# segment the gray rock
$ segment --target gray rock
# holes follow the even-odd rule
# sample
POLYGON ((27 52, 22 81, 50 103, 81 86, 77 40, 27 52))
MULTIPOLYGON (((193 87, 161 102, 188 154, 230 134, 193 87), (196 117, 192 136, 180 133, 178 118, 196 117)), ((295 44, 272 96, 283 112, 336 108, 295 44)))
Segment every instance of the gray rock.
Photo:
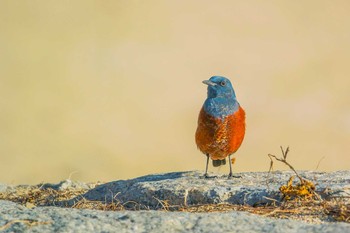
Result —
POLYGON ((91 184, 77 181, 73 181, 69 179, 67 179, 62 181, 57 184, 53 184, 49 183, 42 185, 41 187, 45 189, 50 188, 55 190, 62 191, 66 189, 75 190, 86 189, 90 189, 94 186, 91 184))
MULTIPOLYGON (((279 187, 285 184, 293 173, 289 171, 280 172, 280 171, 270 174, 266 172, 254 172, 238 173, 239 178, 228 178, 224 176, 216 174, 211 174, 212 178, 206 179, 202 177, 202 173, 197 171, 190 172, 180 172, 150 175, 128 180, 124 180, 116 181, 100 185, 86 193, 83 197, 88 200, 108 202, 117 201, 124 203, 126 208, 147 209, 157 209, 162 208, 160 201, 167 201, 170 206, 175 206, 201 204, 224 203, 256 205, 271 202, 271 198, 276 199, 281 199, 279 187)), ((317 191, 323 193, 324 197, 350 197, 350 171, 340 171, 329 173, 322 172, 300 171, 300 175, 307 179, 312 181, 317 184, 317 191)), ((62 204, 68 206, 73 205, 80 198, 76 198, 62 204)), ((299 182, 297 178, 293 182, 299 182)))
MULTIPOLYGON (((133 179, 116 181, 96 186, 68 180, 55 184, 49 184, 39 185, 43 188, 52 188, 56 190, 75 189, 79 190, 84 189, 89 190, 82 196, 88 200, 96 200, 104 202, 119 201, 126 207, 141 209, 156 209, 147 211, 105 211, 74 209, 49 206, 29 208, 9 201, 0 201, 0 232, 122 232, 259 232, 350 232, 350 224, 344 223, 328 223, 314 224, 293 220, 268 218, 243 212, 235 212, 197 213, 154 211, 162 207, 160 202, 167 200, 170 205, 177 206, 199 204, 222 203, 247 204, 251 205, 268 202, 273 198, 279 199, 280 195, 278 190, 280 186, 285 184, 293 173, 285 170, 285 172, 276 172, 272 175, 265 172, 244 173, 236 174, 241 177, 228 179, 227 176, 211 174, 212 178, 204 179, 201 172, 180 172, 150 175, 133 179)), ((321 172, 299 171, 300 175, 316 183, 317 191, 323 193, 323 197, 347 197, 350 201, 350 171, 340 171, 328 173, 321 172)), ((0 185, 0 191, 15 191, 15 186, 0 185)), ((68 206, 79 200, 78 197, 60 204, 68 206)), ((299 182, 296 178, 294 182, 299 182)))
POLYGON ((312 224, 291 220, 285 220, 268 218, 241 212, 215 213, 198 213, 176 212, 150 211, 121 211, 117 212, 105 211, 82 210, 54 207, 39 207, 32 209, 28 209, 20 205, 7 201, 0 201, 0 231, 5 232, 118 232, 122 233, 133 232, 216 232, 257 232, 261 233, 266 232, 301 232, 322 232, 343 233, 350 232, 350 224, 343 223, 331 224, 333 223, 316 224, 312 224))
POLYGON ((0 183, 0 192, 5 192, 7 190, 8 186, 9 185, 3 184, 0 183))

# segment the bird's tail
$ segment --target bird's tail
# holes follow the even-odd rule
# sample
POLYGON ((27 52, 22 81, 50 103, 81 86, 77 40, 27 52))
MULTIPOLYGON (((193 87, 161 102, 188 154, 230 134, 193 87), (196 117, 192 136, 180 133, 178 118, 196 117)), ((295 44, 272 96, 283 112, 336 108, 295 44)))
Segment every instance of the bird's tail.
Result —
POLYGON ((226 163, 226 159, 221 159, 223 160, 212 160, 212 163, 214 167, 218 167, 222 165, 225 165, 226 163))

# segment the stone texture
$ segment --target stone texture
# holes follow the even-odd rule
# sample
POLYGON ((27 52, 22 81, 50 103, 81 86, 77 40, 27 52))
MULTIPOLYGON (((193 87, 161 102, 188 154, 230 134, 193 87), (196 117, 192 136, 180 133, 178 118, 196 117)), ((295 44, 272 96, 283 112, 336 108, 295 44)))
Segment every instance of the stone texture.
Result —
POLYGON ((53 184, 49 183, 41 185, 42 188, 51 188, 55 190, 61 191, 66 189, 75 190, 86 189, 86 190, 90 189, 95 186, 94 184, 90 183, 86 183, 77 181, 73 181, 69 179, 61 181, 57 184, 53 184))
MULTIPOLYGON (((285 184, 293 173, 288 171, 278 172, 271 174, 264 172, 249 172, 235 174, 241 178, 228 178, 224 176, 216 174, 210 174, 214 178, 206 179, 202 178, 202 173, 197 171, 191 172, 180 172, 150 175, 128 180, 124 180, 116 181, 100 185, 86 193, 83 197, 88 200, 94 200, 110 202, 115 201, 126 203, 126 207, 131 207, 135 206, 142 209, 157 209, 162 207, 159 200, 167 200, 169 204, 175 206, 186 205, 220 203, 245 204, 251 205, 270 202, 271 200, 264 197, 277 199, 281 198, 279 190, 280 186, 285 184)), ((350 171, 340 171, 329 173, 322 172, 300 171, 300 175, 307 179, 312 181, 317 184, 317 191, 323 192, 324 197, 350 197, 350 171)), ((80 198, 76 198, 64 204, 69 206, 74 204, 80 198)), ((297 178, 293 182, 300 182, 297 178)))
POLYGON ((0 192, 5 192, 9 186, 4 184, 1 184, 0 182, 0 192))
MULTIPOLYGON (((82 196, 89 200, 97 200, 105 202, 119 201, 127 207, 128 203, 136 203, 129 207, 156 209, 148 211, 108 211, 86 210, 48 206, 27 208, 21 205, 8 201, 0 201, 0 232, 137 232, 288 232, 350 232, 350 224, 344 223, 328 223, 314 224, 288 219, 274 219, 242 212, 191 213, 185 212, 167 212, 155 210, 161 208, 159 200, 166 200, 172 205, 220 203, 224 202, 239 204, 248 204, 252 205, 270 201, 264 197, 280 198, 278 188, 286 183, 293 173, 288 171, 284 172, 276 172, 272 175, 265 172, 244 173, 236 174, 242 177, 229 179, 226 176, 211 174, 213 178, 207 179, 201 178, 202 172, 180 172, 150 175, 128 180, 121 180, 95 186, 87 184, 68 180, 55 184, 45 184, 41 188, 52 188, 57 190, 74 189, 84 189, 88 191, 82 196)), ((350 171, 340 171, 329 173, 305 171, 299 173, 305 178, 311 180, 317 184, 317 190, 323 193, 323 197, 350 197, 350 171)), ((15 190, 15 186, 0 185, 0 191, 15 190)), ((68 206, 80 199, 77 197, 61 205, 68 206)))
POLYGON ((117 232, 121 233, 134 232, 203 232, 255 232, 264 233, 283 232, 287 233, 296 232, 303 233, 322 232, 343 233, 350 232, 350 224, 342 223, 308 224, 300 221, 275 219, 258 216, 242 212, 214 213, 197 213, 175 212, 151 211, 125 211, 117 212, 103 211, 83 210, 53 207, 37 207, 33 209, 28 209, 20 205, 7 201, 0 201, 0 229, 4 232, 117 232))

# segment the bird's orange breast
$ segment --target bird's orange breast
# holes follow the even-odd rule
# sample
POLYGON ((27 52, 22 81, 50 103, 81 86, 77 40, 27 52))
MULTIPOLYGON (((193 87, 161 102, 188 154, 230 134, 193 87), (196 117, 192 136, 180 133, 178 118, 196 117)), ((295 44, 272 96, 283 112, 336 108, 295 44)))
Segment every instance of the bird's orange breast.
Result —
POLYGON ((210 115, 202 108, 199 115, 198 122, 198 127, 196 133, 196 143, 199 149, 205 154, 209 154, 212 160, 223 159, 229 155, 235 153, 239 148, 244 138, 245 132, 245 112, 240 106, 236 112, 223 118, 216 118, 210 115))

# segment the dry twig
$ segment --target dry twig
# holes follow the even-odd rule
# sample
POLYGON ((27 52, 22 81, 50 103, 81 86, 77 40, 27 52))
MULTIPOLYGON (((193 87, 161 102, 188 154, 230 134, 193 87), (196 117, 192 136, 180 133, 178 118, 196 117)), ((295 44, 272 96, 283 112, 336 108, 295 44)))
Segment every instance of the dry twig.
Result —
POLYGON ((293 170, 296 175, 299 179, 301 183, 303 183, 305 179, 300 176, 296 171, 292 165, 288 162, 287 161, 287 156, 289 151, 289 147, 284 151, 283 147, 281 145, 280 147, 282 154, 282 158, 278 158, 277 156, 270 154, 267 155, 271 158, 269 173, 270 172, 272 167, 273 167, 273 162, 272 157, 276 159, 276 160, 281 162, 285 164, 292 170, 293 170))
POLYGON ((273 168, 273 160, 272 158, 287 165, 296 175, 300 181, 300 184, 298 184, 294 186, 293 185, 294 176, 291 176, 287 184, 280 187, 280 190, 284 196, 283 198, 284 200, 288 200, 301 197, 315 197, 320 200, 322 200, 320 196, 315 192, 315 187, 314 183, 300 176, 294 168, 287 160, 287 156, 289 151, 289 147, 287 147, 285 151, 281 145, 280 148, 282 153, 282 157, 280 158, 274 155, 270 154, 268 154, 268 155, 271 161, 270 164, 269 174, 273 168))

